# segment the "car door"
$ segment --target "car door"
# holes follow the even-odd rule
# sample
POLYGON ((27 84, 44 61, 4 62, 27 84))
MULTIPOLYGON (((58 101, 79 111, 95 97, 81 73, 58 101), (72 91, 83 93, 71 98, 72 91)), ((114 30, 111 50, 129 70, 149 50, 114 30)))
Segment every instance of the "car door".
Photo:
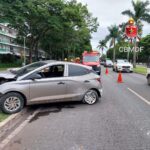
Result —
POLYGON ((37 79, 31 82, 30 83, 30 102, 28 103, 42 103, 51 102, 60 101, 64 100, 66 92, 66 80, 64 76, 66 71, 66 65, 58 64, 57 65, 53 65, 45 68, 38 72, 38 73, 43 74, 41 79, 37 79), (57 68, 58 73, 57 71, 57 73, 54 72, 56 69, 50 69, 55 67, 59 68, 60 66, 60 69, 62 65, 64 68, 62 74, 61 76, 60 74, 60 70, 59 72, 57 68))
POLYGON ((84 97, 83 96, 88 89, 89 89, 90 85, 90 76, 87 74, 89 74, 89 70, 87 68, 75 65, 69 64, 68 67, 68 75, 66 83, 67 87, 66 96, 67 97, 69 101, 80 100, 84 97))

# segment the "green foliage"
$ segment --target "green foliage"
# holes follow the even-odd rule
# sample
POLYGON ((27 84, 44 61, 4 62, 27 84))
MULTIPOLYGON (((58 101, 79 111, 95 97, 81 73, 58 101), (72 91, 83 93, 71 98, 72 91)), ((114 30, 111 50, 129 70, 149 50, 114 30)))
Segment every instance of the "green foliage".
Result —
POLYGON ((132 0, 132 4, 134 11, 134 12, 130 10, 126 10, 121 13, 124 15, 126 15, 133 18, 137 24, 138 22, 138 21, 142 20, 147 22, 150 23, 150 16, 149 11, 150 13, 150 8, 148 8, 149 4, 150 4, 149 0, 144 1, 138 0, 136 1, 132 0))
POLYGON ((115 48, 116 59, 127 59, 131 60, 133 55, 133 53, 131 52, 127 53, 129 52, 123 52, 125 51, 121 52, 123 51, 119 51, 119 48, 125 48, 130 47, 132 50, 133 46, 133 45, 127 42, 122 41, 118 43, 117 43, 114 48, 110 48, 107 53, 107 56, 112 59, 113 59, 113 51, 115 48), (128 57, 129 55, 129 59, 128 57))
POLYGON ((135 66, 137 67, 132 70, 137 73, 146 75, 147 73, 147 68, 142 66, 135 66))
POLYGON ((140 42, 139 43, 139 47, 143 47, 144 48, 142 52, 139 53, 139 57, 138 58, 140 62, 142 62, 149 63, 150 61, 150 34, 146 36, 147 37, 142 38, 140 42))
POLYGON ((107 48, 107 44, 106 46, 107 41, 104 39, 105 40, 100 40, 99 43, 100 44, 96 47, 102 50, 102 54, 105 47, 106 48, 107 48))
POLYGON ((17 42, 23 43, 23 37, 26 37, 26 41, 27 45, 30 49, 30 59, 32 59, 32 53, 34 52, 37 59, 38 52, 36 51, 39 47, 46 51, 51 59, 60 59, 64 57, 69 56, 72 51, 77 55, 79 55, 86 49, 91 49, 91 45, 90 41, 92 32, 96 32, 98 25, 97 18, 92 17, 92 14, 88 12, 87 6, 77 2, 76 0, 67 1, 63 0, 22 0, 11 0, 7 1, 5 0, 1 0, 0 4, 1 12, 1 18, 8 20, 11 26, 18 30, 18 35, 17 42), (31 35, 27 38, 28 33, 31 35))
POLYGON ((110 47, 113 46, 113 63, 115 61, 116 53, 115 55, 116 51, 115 53, 116 50, 115 49, 116 41, 120 39, 120 34, 119 27, 116 25, 110 25, 112 26, 108 27, 109 35, 107 35, 105 39, 107 42, 110 41, 110 47))
POLYGON ((6 119, 9 115, 5 114, 0 111, 0 122, 1 122, 6 119))
POLYGON ((22 64, 22 60, 21 60, 15 56, 13 55, 7 54, 9 55, 0 55, 0 68, 7 68, 16 67, 20 67, 22 64))
POLYGON ((111 40, 110 44, 110 48, 114 43, 120 36, 119 27, 116 25, 110 25, 112 26, 108 27, 109 35, 107 35, 105 40, 107 41, 111 40))

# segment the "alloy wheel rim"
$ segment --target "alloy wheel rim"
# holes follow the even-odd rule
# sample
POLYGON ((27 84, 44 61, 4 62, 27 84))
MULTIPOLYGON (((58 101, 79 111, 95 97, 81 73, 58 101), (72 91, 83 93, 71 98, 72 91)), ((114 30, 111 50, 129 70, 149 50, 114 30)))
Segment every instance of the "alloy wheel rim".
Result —
POLYGON ((21 104, 20 101, 21 100, 17 97, 9 97, 5 100, 4 105, 5 109, 8 111, 13 112, 19 109, 21 104))
POLYGON ((97 98, 94 92, 90 91, 86 93, 85 97, 85 101, 89 104, 94 104, 96 102, 96 98, 97 98))

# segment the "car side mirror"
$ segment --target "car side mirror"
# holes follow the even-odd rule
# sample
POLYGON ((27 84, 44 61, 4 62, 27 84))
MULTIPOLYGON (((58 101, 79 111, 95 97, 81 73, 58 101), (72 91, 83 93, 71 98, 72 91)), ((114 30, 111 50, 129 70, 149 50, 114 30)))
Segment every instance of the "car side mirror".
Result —
POLYGON ((31 80, 40 79, 43 77, 39 74, 37 73, 34 74, 33 73, 30 77, 31 80))

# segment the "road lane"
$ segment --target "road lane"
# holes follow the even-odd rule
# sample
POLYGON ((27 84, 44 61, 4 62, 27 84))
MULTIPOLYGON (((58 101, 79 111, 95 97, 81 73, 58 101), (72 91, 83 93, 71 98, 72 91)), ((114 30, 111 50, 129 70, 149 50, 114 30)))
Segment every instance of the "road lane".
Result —
POLYGON ((129 88, 127 89, 130 91, 142 100, 147 104, 150 105, 150 101, 149 101, 137 93, 133 90, 129 88))
MULTIPOLYGON (((150 150, 150 106, 145 103, 138 97, 129 91, 127 88, 130 84, 129 83, 128 78, 131 80, 132 76, 128 77, 126 73, 125 83, 119 84, 116 82, 117 78, 117 74, 109 72, 111 73, 107 77, 104 73, 104 69, 102 69, 103 74, 102 79, 104 91, 104 94, 102 98, 102 101, 92 106, 87 105, 79 103, 68 103, 56 104, 50 105, 46 107, 42 106, 43 112, 42 112, 28 123, 28 125, 16 136, 10 142, 5 149, 6 150, 45 150, 111 150, 150 150)), ((143 82, 141 80, 138 84, 143 82)), ((134 81, 131 83, 134 84, 134 81)))
MULTIPOLYGON (((150 86, 148 86, 146 78, 146 76, 134 73, 122 73, 123 80, 125 85, 129 88, 133 90, 140 95, 149 101, 150 101, 150 86)), ((118 73, 114 72, 113 72, 111 68, 109 68, 109 75, 113 77, 111 78, 117 81, 117 79, 118 73)), ((104 70, 106 69, 104 68, 103 68, 104 70)))

